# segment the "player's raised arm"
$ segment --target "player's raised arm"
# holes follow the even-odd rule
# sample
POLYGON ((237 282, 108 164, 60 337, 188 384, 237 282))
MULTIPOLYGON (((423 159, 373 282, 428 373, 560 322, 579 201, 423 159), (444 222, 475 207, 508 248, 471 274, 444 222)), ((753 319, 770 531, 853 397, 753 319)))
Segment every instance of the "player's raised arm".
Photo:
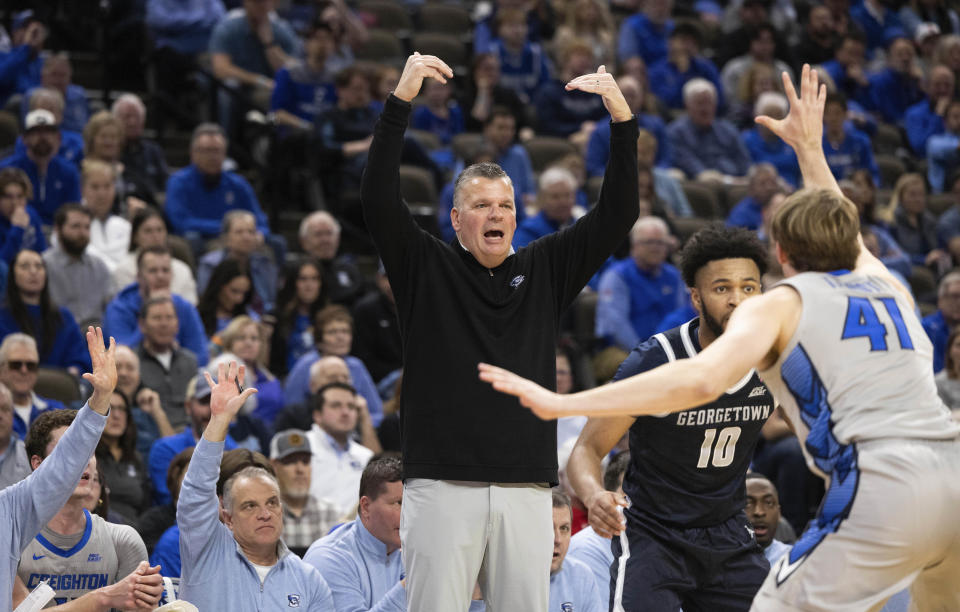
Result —
POLYGON ((784 118, 779 120, 763 115, 755 117, 755 122, 766 127, 792 147, 797 156, 805 187, 826 189, 842 193, 827 163, 822 144, 824 106, 826 98, 826 86, 818 82, 818 73, 805 63, 800 80, 800 91, 799 96, 789 76, 785 71, 782 75, 784 89, 790 108, 788 115, 784 118))

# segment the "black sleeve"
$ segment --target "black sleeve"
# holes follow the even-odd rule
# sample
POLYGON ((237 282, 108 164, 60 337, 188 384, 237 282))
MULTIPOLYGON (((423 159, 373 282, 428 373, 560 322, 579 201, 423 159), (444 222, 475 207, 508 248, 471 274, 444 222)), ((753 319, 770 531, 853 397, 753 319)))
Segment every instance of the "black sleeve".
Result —
POLYGON ((639 215, 639 201, 637 147, 638 130, 637 119, 611 124, 610 154, 597 204, 573 226, 535 242, 539 248, 550 249, 551 271, 558 301, 558 311, 567 307, 604 262, 618 247, 628 234, 639 215))
POLYGON ((400 192, 399 171, 404 134, 411 110, 411 105, 390 94, 375 128, 361 184, 361 203, 365 220, 391 281, 401 278, 398 267, 402 265, 413 241, 420 239, 423 232, 412 217, 400 192))

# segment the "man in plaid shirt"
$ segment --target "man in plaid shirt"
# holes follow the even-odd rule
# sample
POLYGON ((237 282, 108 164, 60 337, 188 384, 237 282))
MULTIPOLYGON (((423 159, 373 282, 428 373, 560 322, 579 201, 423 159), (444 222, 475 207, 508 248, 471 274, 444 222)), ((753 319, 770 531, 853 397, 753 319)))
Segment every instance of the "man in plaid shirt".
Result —
POLYGON ((283 508, 284 541, 290 550, 301 557, 312 543, 326 534, 341 518, 334 504, 324 499, 317 500, 310 492, 312 451, 305 432, 295 429, 290 429, 274 434, 270 446, 270 458, 279 482, 283 508))

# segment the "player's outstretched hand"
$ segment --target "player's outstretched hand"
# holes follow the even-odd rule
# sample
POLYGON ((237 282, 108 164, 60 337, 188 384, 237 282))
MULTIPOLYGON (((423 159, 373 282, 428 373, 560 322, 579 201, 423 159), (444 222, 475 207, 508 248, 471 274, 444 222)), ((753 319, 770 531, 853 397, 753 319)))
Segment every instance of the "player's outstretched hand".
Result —
POLYGON ((479 378, 491 384, 498 391, 518 397, 522 405, 530 409, 535 415, 544 420, 549 420, 564 416, 561 409, 562 396, 546 389, 531 381, 502 368, 483 363, 478 366, 480 373, 479 378))
POLYGON ((787 72, 782 73, 783 86, 790 106, 788 115, 783 119, 777 120, 765 115, 757 116, 755 122, 769 129, 797 151, 806 150, 820 150, 822 146, 823 114, 826 97, 826 85, 818 83, 818 74, 808 64, 804 64, 800 81, 800 95, 798 96, 787 72))
POLYGON ((566 91, 579 90, 600 95, 608 112, 616 123, 631 120, 633 114, 612 74, 607 72, 604 65, 600 65, 597 72, 577 77, 567 83, 565 87, 566 91))
POLYGON ((142 561, 134 571, 118 582, 100 590, 104 602, 108 608, 115 609, 143 611, 155 609, 163 592, 162 578, 159 572, 160 566, 150 567, 146 561, 142 561))
POLYGON ((216 418, 229 420, 233 418, 251 395, 258 391, 254 388, 246 388, 241 394, 238 380, 245 380, 245 365, 238 365, 236 361, 231 361, 228 366, 221 362, 218 367, 217 382, 215 383, 208 371, 203 373, 211 389, 211 419, 216 418))
POLYGON ((448 78, 453 78, 453 71, 447 64, 434 55, 422 55, 418 52, 414 52, 407 60, 394 92, 396 97, 407 102, 411 101, 419 94, 424 78, 433 78, 445 84, 448 78))
POLYGON ((91 408, 101 414, 107 414, 109 407, 109 399, 117 383, 117 374, 115 357, 116 343, 114 338, 110 337, 109 349, 105 348, 105 344, 102 329, 98 327, 89 326, 86 335, 87 343, 92 365, 92 373, 83 373, 83 378, 89 382, 93 388, 93 393, 89 400, 89 404, 91 408))
POLYGON ((628 506, 624 494, 601 490, 585 501, 588 512, 588 519, 595 532, 605 538, 611 538, 620 534, 624 527, 625 521, 620 508, 628 506))

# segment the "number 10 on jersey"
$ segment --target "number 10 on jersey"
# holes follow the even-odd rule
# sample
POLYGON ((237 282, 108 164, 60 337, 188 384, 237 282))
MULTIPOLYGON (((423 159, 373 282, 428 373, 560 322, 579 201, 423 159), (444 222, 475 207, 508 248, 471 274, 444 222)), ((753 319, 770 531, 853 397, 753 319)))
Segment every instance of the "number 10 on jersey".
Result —
POLYGON ((711 463, 711 454, 713 467, 723 468, 728 466, 733 462, 735 455, 735 446, 741 434, 741 426, 725 427, 717 434, 717 428, 711 428, 704 431, 704 440, 701 446, 697 468, 707 468, 711 463))

